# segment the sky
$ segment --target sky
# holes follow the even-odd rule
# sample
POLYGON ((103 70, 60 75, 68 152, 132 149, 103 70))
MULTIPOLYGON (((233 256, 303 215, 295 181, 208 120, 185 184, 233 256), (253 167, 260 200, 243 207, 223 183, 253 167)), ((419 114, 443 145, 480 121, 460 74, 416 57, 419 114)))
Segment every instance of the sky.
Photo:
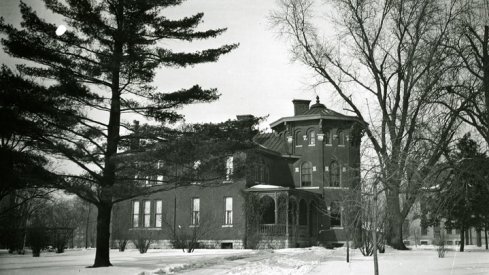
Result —
MULTIPOLYGON (((292 99, 308 99, 313 100, 318 94, 327 107, 341 112, 341 106, 327 102, 328 92, 323 90, 313 90, 310 85, 312 74, 301 64, 292 62, 288 44, 270 25, 268 18, 271 11, 277 8, 278 0, 187 0, 182 5, 168 9, 164 14, 171 18, 180 18, 200 12, 204 13, 204 22, 199 29, 220 28, 228 28, 226 32, 217 38, 189 43, 164 42, 183 51, 201 50, 211 47, 218 47, 224 44, 239 43, 239 47, 230 53, 221 57, 218 62, 197 65, 186 69, 159 68, 153 84, 160 90, 168 92, 190 87, 196 83, 205 88, 217 88, 222 97, 216 102, 186 106, 179 111, 185 115, 186 122, 217 122, 235 118, 236 115, 247 114, 258 116, 268 116, 262 128, 281 117, 293 115, 292 99)), ((1 0, 0 5, 0 14, 6 22, 16 25, 20 23, 19 0, 1 0)), ((25 0, 26 3, 34 8, 42 18, 46 18, 51 22, 58 24, 64 23, 44 8, 43 2, 38 0, 25 0)), ((9 57, 0 49, 0 62, 10 65, 20 62, 9 57)))

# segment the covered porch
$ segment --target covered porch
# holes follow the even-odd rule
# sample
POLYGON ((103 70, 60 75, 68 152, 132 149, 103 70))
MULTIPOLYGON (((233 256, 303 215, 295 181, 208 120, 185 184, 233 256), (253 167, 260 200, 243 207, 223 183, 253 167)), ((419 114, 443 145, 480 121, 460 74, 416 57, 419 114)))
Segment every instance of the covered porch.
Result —
POLYGON ((254 203, 256 206, 256 216, 254 220, 248 216, 249 222, 254 224, 251 233, 256 235, 259 239, 258 247, 272 247, 276 248, 285 247, 302 247, 317 244, 320 229, 324 223, 324 215, 321 214, 318 206, 322 201, 319 194, 307 191, 278 186, 268 185, 257 185, 245 190, 254 198, 254 203))

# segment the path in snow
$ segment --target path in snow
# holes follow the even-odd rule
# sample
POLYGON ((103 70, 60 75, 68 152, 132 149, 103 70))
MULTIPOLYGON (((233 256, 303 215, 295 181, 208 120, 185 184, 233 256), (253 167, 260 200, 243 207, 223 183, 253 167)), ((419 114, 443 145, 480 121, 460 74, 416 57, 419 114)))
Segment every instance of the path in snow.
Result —
MULTIPOLYGON (((173 273, 189 275, 211 274, 216 275, 256 275, 263 274, 270 275, 329 274, 342 275, 353 274, 357 275, 368 274, 373 274, 373 268, 372 257, 363 257, 358 250, 352 250, 351 263, 345 263, 345 248, 330 250, 319 247, 275 250, 198 250, 190 254, 181 252, 181 250, 151 250, 145 254, 141 254, 136 250, 130 250, 122 253, 115 250, 111 252, 112 267, 91 269, 85 267, 92 263, 94 258, 94 250, 69 250, 64 254, 43 253, 40 258, 34 258, 30 255, 8 255, 5 250, 0 250, 0 274, 33 274, 37 275, 56 274, 151 275, 156 274, 168 274, 173 273)), ((461 253, 453 250, 448 252, 445 258, 439 259, 434 247, 419 247, 409 251, 396 251, 389 248, 385 254, 379 254, 380 274, 419 275, 476 275, 489 274, 489 251, 469 245, 466 252, 461 253)))

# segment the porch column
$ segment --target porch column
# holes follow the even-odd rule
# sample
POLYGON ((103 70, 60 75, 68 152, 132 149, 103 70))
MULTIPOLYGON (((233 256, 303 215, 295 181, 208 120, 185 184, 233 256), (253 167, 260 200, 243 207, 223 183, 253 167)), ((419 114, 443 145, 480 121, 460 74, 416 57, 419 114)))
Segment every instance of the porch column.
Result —
POLYGON ((285 247, 288 248, 289 248, 289 213, 289 195, 287 191, 286 196, 286 211, 285 215, 286 219, 286 240, 285 247))
POLYGON ((274 194, 275 213, 275 224, 278 224, 278 196, 276 191, 274 194))

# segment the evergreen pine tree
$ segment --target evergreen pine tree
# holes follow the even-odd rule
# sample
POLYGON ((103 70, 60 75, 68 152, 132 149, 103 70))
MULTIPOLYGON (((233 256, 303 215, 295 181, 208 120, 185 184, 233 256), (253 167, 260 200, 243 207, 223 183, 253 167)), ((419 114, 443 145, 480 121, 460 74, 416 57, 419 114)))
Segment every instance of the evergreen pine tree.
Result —
POLYGON ((181 68, 204 62, 215 62, 221 56, 236 48, 236 44, 195 52, 178 52, 164 47, 162 41, 169 40, 191 41, 216 37, 226 30, 218 29, 202 31, 195 30, 204 18, 202 13, 176 20, 163 16, 163 9, 181 4, 183 0, 108 0, 104 1, 76 0, 59 1, 55 0, 44 0, 47 8, 65 19, 67 27, 66 33, 40 17, 25 3, 20 4, 22 19, 20 30, 0 19, 0 31, 7 37, 1 40, 5 50, 10 55, 30 62, 16 67, 22 75, 40 80, 47 93, 53 90, 60 92, 58 100, 65 99, 76 112, 61 112, 65 121, 70 121, 69 125, 44 117, 31 121, 35 123, 43 123, 56 127, 59 131, 52 135, 44 135, 42 141, 44 149, 63 157, 79 166, 85 173, 81 175, 71 175, 71 180, 61 186, 96 205, 98 209, 97 226, 97 246, 94 267, 110 266, 109 249, 111 211, 115 200, 114 195, 122 196, 115 189, 118 170, 118 148, 124 138, 120 130, 128 125, 121 118, 122 114, 135 113, 160 122, 173 122, 181 117, 174 109, 186 104, 215 101, 219 97, 215 89, 206 90, 197 85, 172 92, 164 92, 151 85, 156 70, 163 66, 181 68), (91 111, 96 111, 98 115, 91 115, 91 111))

